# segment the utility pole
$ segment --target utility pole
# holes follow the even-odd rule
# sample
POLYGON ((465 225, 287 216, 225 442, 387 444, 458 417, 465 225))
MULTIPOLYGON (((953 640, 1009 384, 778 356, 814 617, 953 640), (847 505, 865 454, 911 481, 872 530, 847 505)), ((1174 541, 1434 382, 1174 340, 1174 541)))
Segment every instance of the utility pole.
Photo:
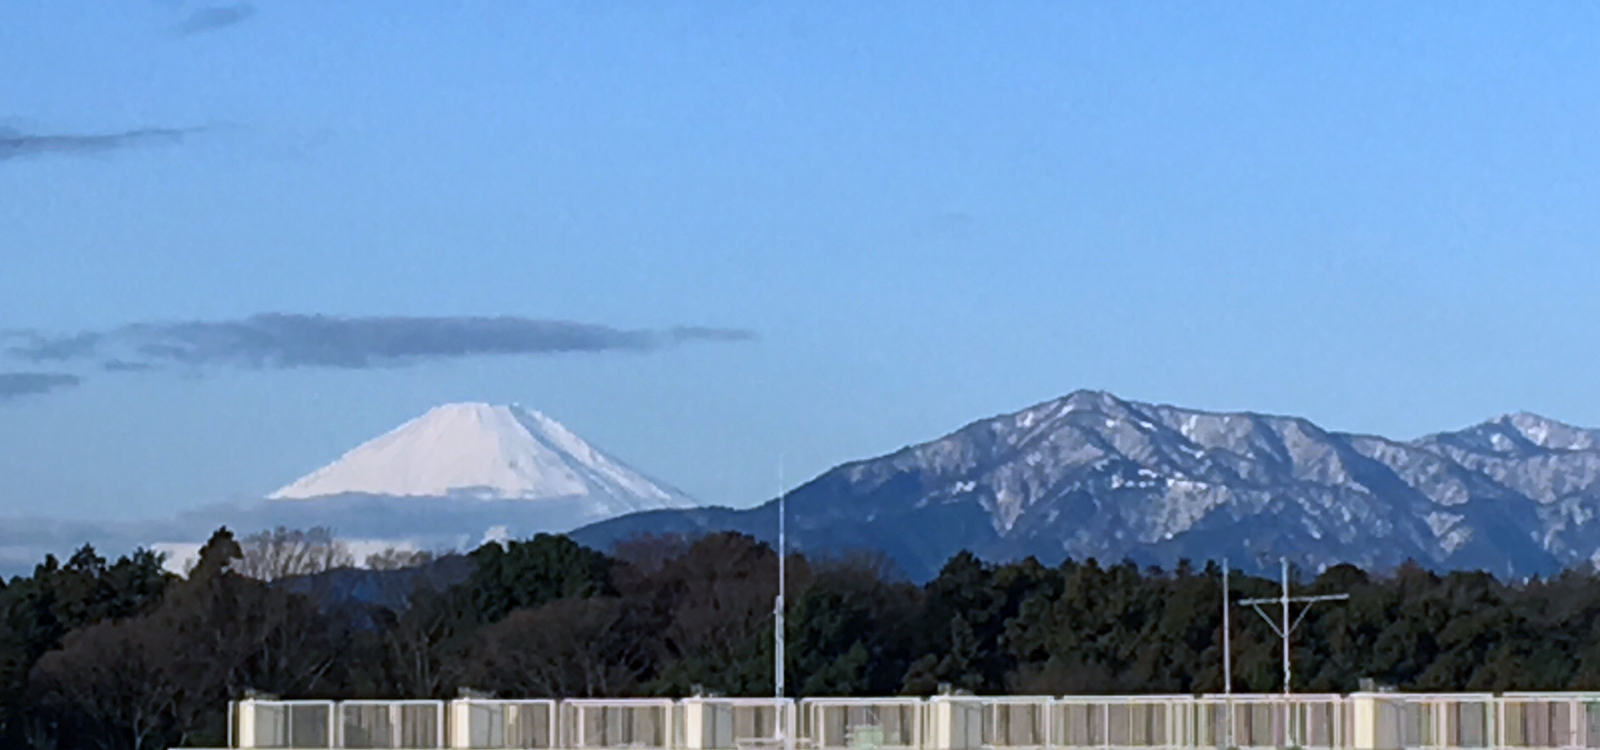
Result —
POLYGON ((1277 598, 1258 598, 1242 600, 1238 604, 1252 606, 1282 640, 1282 663, 1285 700, 1284 705, 1285 716, 1284 725, 1286 733, 1291 732, 1289 717, 1290 708, 1288 698, 1292 691, 1291 636, 1315 603, 1348 600, 1349 594, 1342 594, 1290 597, 1289 563, 1286 557, 1281 558, 1282 582, 1281 596, 1277 598), (1281 626, 1261 607, 1277 602, 1281 607, 1281 626), (1290 615, 1291 607, 1295 602, 1306 605, 1291 623, 1290 615))

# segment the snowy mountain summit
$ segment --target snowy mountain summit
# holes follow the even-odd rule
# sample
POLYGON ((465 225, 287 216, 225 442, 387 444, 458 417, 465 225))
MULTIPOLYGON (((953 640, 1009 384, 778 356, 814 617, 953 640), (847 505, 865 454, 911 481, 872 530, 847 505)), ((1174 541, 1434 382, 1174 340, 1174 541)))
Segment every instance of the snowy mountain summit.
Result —
POLYGON ((355 496, 524 502, 579 507, 587 518, 603 518, 644 510, 694 507, 696 503, 681 491, 649 478, 594 447, 551 418, 520 406, 479 403, 458 403, 439 406, 389 432, 355 448, 336 461, 269 495, 270 500, 299 501, 340 496, 355 496))
MULTIPOLYGON (((914 578, 931 578, 951 555, 964 548, 994 561, 1035 557, 1049 564, 1066 558, 1176 566, 1179 562, 1230 559, 1235 565, 1267 573, 1283 555, 1312 572, 1346 561, 1380 572, 1411 561, 1439 570, 1475 569, 1515 578, 1600 567, 1600 433, 1526 412, 1509 414, 1460 430, 1403 440, 1326 429, 1304 418, 1244 412, 1216 412, 1122 399, 1104 391, 1079 391, 1020 411, 977 421, 938 439, 832 469, 788 494, 790 540, 801 549, 876 549, 886 553, 914 578)), ((579 541, 600 547, 635 534, 730 529, 769 538, 777 523, 771 503, 745 511, 667 511, 614 519, 574 532, 579 541)))

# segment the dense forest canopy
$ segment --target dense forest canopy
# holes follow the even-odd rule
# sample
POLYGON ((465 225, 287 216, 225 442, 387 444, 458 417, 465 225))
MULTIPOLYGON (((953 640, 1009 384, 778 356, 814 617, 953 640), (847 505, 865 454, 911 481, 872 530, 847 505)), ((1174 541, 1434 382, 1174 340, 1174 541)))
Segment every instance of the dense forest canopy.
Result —
MULTIPOLYGON (((378 606, 319 595, 319 587, 250 567, 260 560, 224 529, 210 539, 187 578, 164 573, 159 557, 143 550, 111 563, 86 546, 64 563, 49 557, 30 575, 0 583, 0 746, 11 748, 99 747, 137 749, 225 742, 226 702, 254 690, 290 698, 455 697, 463 687, 513 697, 682 696, 696 691, 738 696, 771 695, 775 551, 747 537, 723 533, 696 539, 644 537, 603 555, 558 535, 484 546, 469 554, 470 571, 459 585, 440 585, 420 576, 400 606, 378 606)), ((993 566, 963 552, 924 587, 905 582, 876 557, 790 558, 786 677, 790 696, 927 694, 949 687, 981 693, 1057 694, 1221 692, 1221 574, 1216 565, 1159 570, 1082 561, 1049 568, 1031 560, 993 566)), ((1366 677, 1407 689, 1446 691, 1600 689, 1600 578, 1578 572, 1512 585, 1481 573, 1436 574, 1411 565, 1378 577, 1345 565, 1300 582, 1298 592, 1349 592, 1349 601, 1313 608, 1295 635, 1295 690, 1349 693, 1366 677)), ((1233 614, 1234 688, 1260 692, 1281 690, 1279 639, 1255 613, 1237 607, 1233 614)), ((1275 596, 1278 582, 1235 575, 1233 596, 1275 596)), ((303 567, 306 555, 283 555, 303 567)))

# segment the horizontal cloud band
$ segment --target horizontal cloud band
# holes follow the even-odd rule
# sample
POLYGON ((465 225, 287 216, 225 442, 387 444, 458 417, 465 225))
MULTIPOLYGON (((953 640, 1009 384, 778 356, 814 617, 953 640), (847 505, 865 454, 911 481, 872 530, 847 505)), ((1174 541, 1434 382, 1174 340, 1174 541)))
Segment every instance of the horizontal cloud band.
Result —
POLYGON ((0 161, 27 156, 89 154, 152 145, 175 143, 198 131, 194 129, 162 128, 147 128, 100 134, 32 134, 0 127, 0 161))
POLYGON ((0 374, 0 401, 22 396, 42 394, 57 390, 71 388, 80 384, 80 378, 74 375, 61 373, 9 372, 0 374))
POLYGON ((703 327, 677 327, 664 330, 630 330, 572 321, 510 317, 345 317, 277 313, 256 315, 236 321, 131 324, 116 329, 55 336, 34 332, 21 334, 22 343, 9 348, 10 355, 35 363, 99 360, 118 370, 167 365, 228 366, 255 369, 318 367, 355 369, 401 366, 431 360, 497 355, 516 355, 618 351, 647 352, 690 342, 722 342, 754 340, 757 334, 747 330, 703 327))

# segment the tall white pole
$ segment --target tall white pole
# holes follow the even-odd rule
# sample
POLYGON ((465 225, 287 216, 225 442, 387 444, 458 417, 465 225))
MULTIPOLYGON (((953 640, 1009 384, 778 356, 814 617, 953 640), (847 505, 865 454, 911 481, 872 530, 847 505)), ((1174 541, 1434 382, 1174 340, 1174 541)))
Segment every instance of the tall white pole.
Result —
POLYGON ((1229 572, 1229 563, 1225 557, 1222 567, 1222 632, 1223 650, 1224 692, 1228 695, 1232 694, 1231 664, 1231 642, 1229 572))
POLYGON ((1290 603, 1289 580, 1289 563, 1285 555, 1281 559, 1282 581, 1282 636, 1284 692, 1285 696, 1283 725, 1287 744, 1294 745, 1294 732, 1291 724, 1292 710, 1288 698, 1292 691, 1291 651, 1290 642, 1291 628, 1289 615, 1290 603))
POLYGON ((786 492, 783 474, 783 460, 780 454, 779 463, 779 478, 780 490, 777 507, 778 515, 778 592, 775 605, 775 697, 780 699, 784 697, 785 669, 785 604, 786 582, 786 492))
POLYGON ((1284 686, 1284 694, 1291 694, 1291 656, 1289 635, 1291 631, 1290 617, 1289 563, 1286 556, 1281 558, 1282 582, 1282 651, 1284 686))
POLYGON ((1225 557, 1222 568, 1223 642, 1225 709, 1227 713, 1225 747, 1232 748, 1234 740, 1234 712, 1231 700, 1232 691, 1231 666, 1231 622, 1230 618, 1231 602, 1231 592, 1229 582, 1229 563, 1225 557))

